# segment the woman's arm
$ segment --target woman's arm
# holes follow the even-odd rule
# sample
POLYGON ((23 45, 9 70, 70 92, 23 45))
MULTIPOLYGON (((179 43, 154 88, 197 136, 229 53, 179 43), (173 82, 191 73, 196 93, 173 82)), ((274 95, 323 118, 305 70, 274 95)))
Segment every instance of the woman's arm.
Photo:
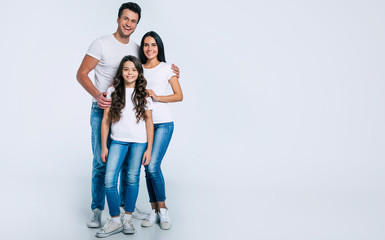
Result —
POLYGON ((146 123, 147 141, 147 148, 143 156, 142 161, 142 165, 147 165, 150 163, 151 157, 152 148, 153 144, 154 128, 152 116, 152 110, 146 110, 145 113, 146 118, 145 123, 146 123))
POLYGON ((183 99, 183 95, 182 90, 177 77, 175 76, 173 76, 169 81, 171 86, 174 93, 175 94, 164 96, 157 96, 152 89, 147 89, 148 94, 153 98, 153 100, 161 102, 175 102, 182 101, 183 99))
POLYGON ((101 158, 103 162, 106 162, 107 160, 108 152, 107 143, 108 133, 109 135, 110 122, 109 113, 110 109, 109 107, 104 110, 104 113, 101 125, 101 139, 102 149, 101 158))

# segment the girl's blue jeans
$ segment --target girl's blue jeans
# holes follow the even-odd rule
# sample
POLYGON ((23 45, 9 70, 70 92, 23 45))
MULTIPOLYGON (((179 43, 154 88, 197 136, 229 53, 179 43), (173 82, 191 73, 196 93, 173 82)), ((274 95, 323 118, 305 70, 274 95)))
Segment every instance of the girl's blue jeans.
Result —
MULTIPOLYGON (((104 211, 105 201, 105 181, 106 165, 101 159, 101 124, 103 116, 104 110, 98 107, 97 103, 93 101, 91 109, 90 123, 92 132, 91 140, 93 156, 92 173, 92 198, 91 209, 93 210, 97 208, 104 211)), ((122 176, 120 182, 120 186, 122 190, 127 188, 126 184, 127 180, 127 164, 124 164, 122 170, 122 176)), ((111 140, 109 136, 107 145, 109 146, 110 140, 111 140)), ((123 197, 121 203, 123 206, 123 197)))
POLYGON ((120 215, 120 210, 119 208, 121 201, 117 188, 119 174, 126 159, 127 172, 125 181, 127 186, 125 190, 125 212, 134 212, 134 211, 139 189, 139 181, 141 164, 143 155, 147 147, 147 143, 139 143, 123 142, 112 140, 109 149, 106 166, 105 187, 106 194, 110 215, 115 216, 120 215))

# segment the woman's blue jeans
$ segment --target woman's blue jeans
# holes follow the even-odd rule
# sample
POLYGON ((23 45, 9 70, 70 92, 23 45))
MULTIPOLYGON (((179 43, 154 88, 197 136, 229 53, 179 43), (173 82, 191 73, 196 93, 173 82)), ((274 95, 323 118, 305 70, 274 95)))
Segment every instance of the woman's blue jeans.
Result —
POLYGON ((134 212, 134 211, 139 189, 139 181, 141 164, 143 155, 147 147, 147 143, 134 143, 111 140, 111 143, 109 149, 106 166, 105 187, 106 194, 109 210, 111 216, 117 216, 121 213, 119 208, 121 201, 117 189, 118 179, 123 163, 127 160, 127 177, 126 181, 127 187, 125 193, 125 212, 134 212))
POLYGON ((165 201, 166 197, 165 192, 165 184, 163 176, 161 169, 161 163, 169 145, 172 135, 175 123, 171 122, 166 123, 154 124, 154 139, 152 152, 151 159, 149 165, 145 166, 146 180, 147 188, 150 202, 160 202, 165 201))

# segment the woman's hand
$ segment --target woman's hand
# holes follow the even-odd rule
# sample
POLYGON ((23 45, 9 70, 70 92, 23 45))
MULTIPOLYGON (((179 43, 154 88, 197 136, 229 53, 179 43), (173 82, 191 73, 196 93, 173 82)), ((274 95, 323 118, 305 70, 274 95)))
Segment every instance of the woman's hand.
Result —
POLYGON ((142 165, 146 166, 150 163, 151 157, 151 152, 147 150, 144 152, 144 154, 142 160, 142 165))
POLYGON ((149 97, 153 97, 151 98, 156 101, 158 100, 158 97, 152 89, 148 89, 146 90, 149 97))
POLYGON ((108 149, 106 148, 102 148, 101 158, 104 163, 106 163, 108 154, 108 149))

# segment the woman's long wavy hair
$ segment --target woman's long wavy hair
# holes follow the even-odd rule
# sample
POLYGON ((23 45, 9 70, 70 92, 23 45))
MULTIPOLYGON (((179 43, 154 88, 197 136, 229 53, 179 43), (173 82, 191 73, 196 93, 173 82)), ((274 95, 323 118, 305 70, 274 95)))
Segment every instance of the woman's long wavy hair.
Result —
POLYGON ((131 97, 131 99, 134 105, 134 109, 136 113, 137 123, 141 119, 145 120, 145 110, 147 102, 146 97, 146 90, 147 82, 143 75, 143 69, 139 59, 131 55, 123 57, 120 63, 113 81, 113 86, 115 89, 111 95, 112 101, 110 109, 109 116, 112 122, 118 122, 121 117, 121 112, 125 105, 125 94, 126 89, 124 79, 122 75, 124 63, 128 61, 133 62, 138 72, 138 77, 135 83, 134 91, 131 97))

